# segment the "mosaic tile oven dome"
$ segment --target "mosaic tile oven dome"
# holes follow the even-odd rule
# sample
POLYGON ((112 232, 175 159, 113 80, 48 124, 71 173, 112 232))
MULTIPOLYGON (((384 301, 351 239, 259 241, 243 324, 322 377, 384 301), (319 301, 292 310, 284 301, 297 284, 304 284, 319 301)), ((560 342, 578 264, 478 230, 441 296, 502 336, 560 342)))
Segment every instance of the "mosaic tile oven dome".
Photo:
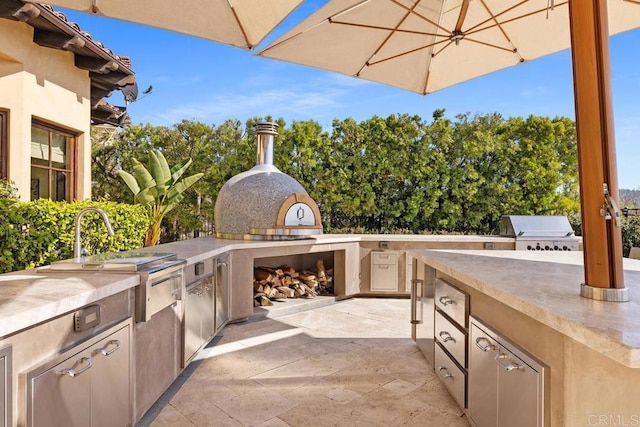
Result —
POLYGON ((215 228, 217 238, 252 240, 279 240, 303 238, 323 233, 318 206, 297 181, 273 165, 273 142, 276 135, 277 124, 262 122, 256 124, 257 146, 257 164, 250 170, 236 175, 226 182, 219 192, 215 205, 215 228))

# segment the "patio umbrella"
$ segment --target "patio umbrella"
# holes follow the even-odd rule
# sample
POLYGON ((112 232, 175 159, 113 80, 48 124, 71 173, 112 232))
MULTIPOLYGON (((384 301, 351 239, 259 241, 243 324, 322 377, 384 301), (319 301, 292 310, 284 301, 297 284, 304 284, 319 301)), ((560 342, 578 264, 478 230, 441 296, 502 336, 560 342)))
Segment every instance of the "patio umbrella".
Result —
POLYGON ((263 50, 259 55, 333 71, 398 87, 425 94, 507 67, 515 65, 571 47, 573 68, 583 236, 585 283, 581 284, 580 294, 589 298, 611 301, 627 301, 629 297, 624 282, 622 263, 622 243, 617 205, 618 191, 610 81, 608 35, 640 27, 640 0, 331 0, 325 6, 263 50))
POLYGON ((290 13, 300 4, 302 0, 147 0, 44 0, 47 4, 71 9, 165 29, 244 48, 252 49, 290 13))
MULTIPOLYGON (((546 0, 332 0, 311 16, 264 49, 257 55, 297 63, 382 83, 425 94, 504 68, 519 64, 570 47, 568 1, 546 0)), ((613 34, 640 26, 640 0, 609 0, 610 29, 613 34)))

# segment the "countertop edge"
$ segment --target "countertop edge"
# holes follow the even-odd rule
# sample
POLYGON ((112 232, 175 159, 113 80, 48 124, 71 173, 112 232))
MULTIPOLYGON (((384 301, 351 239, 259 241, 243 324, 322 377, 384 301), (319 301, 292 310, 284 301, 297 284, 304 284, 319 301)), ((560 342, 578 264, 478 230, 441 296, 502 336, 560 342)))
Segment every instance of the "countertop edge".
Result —
MULTIPOLYGON (((463 253, 463 251, 447 250, 408 250, 424 262, 445 274, 486 295, 530 317, 556 331, 630 368, 640 368, 640 348, 632 347, 577 321, 553 312, 542 306, 529 301, 511 292, 506 291, 496 286, 481 280, 466 272, 451 266, 447 262, 433 257, 429 257, 429 253, 463 253)), ((579 284, 576 284, 575 293, 579 296, 579 284)))

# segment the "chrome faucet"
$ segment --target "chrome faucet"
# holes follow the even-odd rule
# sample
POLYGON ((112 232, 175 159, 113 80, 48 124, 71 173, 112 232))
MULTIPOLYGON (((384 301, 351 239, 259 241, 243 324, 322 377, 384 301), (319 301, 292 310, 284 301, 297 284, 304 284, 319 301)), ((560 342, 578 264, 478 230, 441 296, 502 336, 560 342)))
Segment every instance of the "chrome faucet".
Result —
POLYGON ((81 232, 80 230, 82 216, 91 210, 100 214, 107 228, 108 233, 110 236, 114 235, 114 232, 107 215, 102 209, 94 207, 87 207, 89 208, 82 209, 77 215, 75 219, 75 233, 74 254, 74 258, 77 259, 87 255, 86 250, 81 246, 80 237, 81 232))

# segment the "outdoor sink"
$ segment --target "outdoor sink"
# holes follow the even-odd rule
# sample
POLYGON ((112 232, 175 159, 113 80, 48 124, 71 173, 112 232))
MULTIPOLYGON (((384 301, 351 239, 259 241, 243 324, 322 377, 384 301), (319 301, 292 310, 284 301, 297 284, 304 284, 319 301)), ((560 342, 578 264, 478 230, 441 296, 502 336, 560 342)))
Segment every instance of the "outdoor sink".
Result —
POLYGON ((53 262, 48 268, 43 268, 38 270, 39 272, 54 271, 81 271, 92 272, 96 271, 127 272, 136 272, 147 268, 160 262, 176 259, 176 254, 172 253, 161 253, 137 251, 127 251, 121 252, 107 253, 53 262))

